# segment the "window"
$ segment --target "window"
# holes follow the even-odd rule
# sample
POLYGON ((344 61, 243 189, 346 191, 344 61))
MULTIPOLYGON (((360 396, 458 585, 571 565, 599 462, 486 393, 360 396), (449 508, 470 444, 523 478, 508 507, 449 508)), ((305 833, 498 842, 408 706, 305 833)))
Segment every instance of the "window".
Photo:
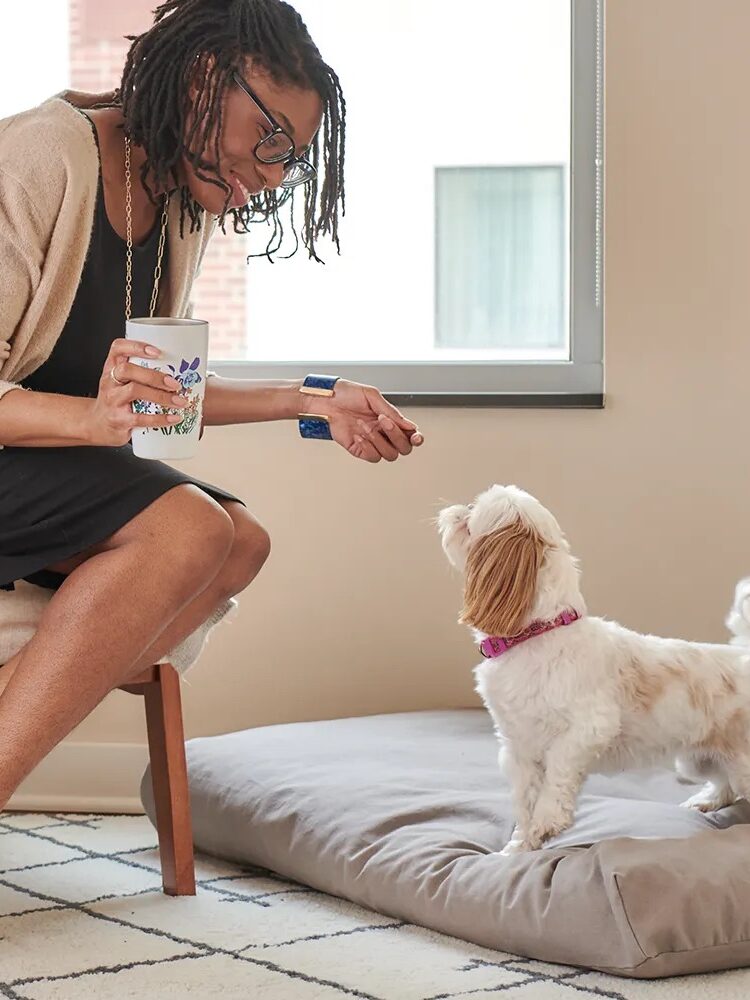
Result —
POLYGON ((66 37, 69 27, 69 12, 65 3, 52 2, 44 5, 42 13, 36 4, 5 4, 2 12, 3 22, 0 46, 0 119, 4 118, 34 106, 68 85, 70 69, 68 47, 60 44, 60 39, 66 37), (34 72, 28 72, 28 51, 32 44, 34 49, 34 72))
MULTIPOLYGON (((251 259, 247 268, 245 353, 213 366, 223 373, 275 378, 327 370, 369 382, 410 401, 507 404, 600 405, 603 385, 601 263, 601 65, 603 28, 598 0, 466 0, 457 18, 455 5, 436 0, 395 0, 363 8, 346 0, 297 0, 296 4, 326 59, 337 67, 347 99, 347 211, 341 226, 342 256, 326 243, 319 246, 326 265, 315 264, 301 251, 289 260, 251 259), (285 303, 280 328, 278 302, 285 303)), ((247 246, 256 253, 263 248, 259 233, 247 246)))
MULTIPOLYGON (((324 56, 339 73, 347 100, 347 212, 341 224, 342 256, 327 241, 318 245, 325 266, 309 260, 303 248, 289 260, 252 258, 266 243, 261 226, 250 236, 216 232, 194 291, 195 314, 211 323, 211 367, 223 374, 250 377, 288 377, 328 370, 374 384, 403 401, 512 405, 601 405, 603 382, 602 213, 602 98, 603 0, 463 0, 459 10, 446 0, 386 0, 369 6, 345 0, 293 0, 324 56)), ((34 20, 19 12, 6 37, 31 38, 40 53, 23 106, 27 107, 65 88, 99 92, 117 86, 131 35, 144 31, 154 19, 152 0, 68 0, 54 5, 57 19, 34 20), (58 42, 67 30, 69 53, 58 42)), ((14 81, 26 76, 23 45, 5 46, 0 85, 0 116, 21 110, 14 81)))

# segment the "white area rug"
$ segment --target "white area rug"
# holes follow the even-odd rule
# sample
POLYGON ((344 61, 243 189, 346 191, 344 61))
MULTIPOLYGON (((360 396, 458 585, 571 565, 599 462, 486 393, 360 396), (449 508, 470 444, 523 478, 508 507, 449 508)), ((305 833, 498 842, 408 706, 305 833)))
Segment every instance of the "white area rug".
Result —
POLYGON ((515 1000, 583 1000, 594 997, 622 1000, 745 1000, 750 994, 750 970, 668 980, 634 981, 521 959, 476 947, 366 910, 257 869, 244 868, 203 856, 197 858, 198 895, 173 899, 162 894, 155 831, 146 817, 126 815, 0 813, 0 996, 18 1000, 82 1000, 90 998, 149 1000, 180 997, 275 1000, 334 1000, 351 996, 365 1000, 446 1000, 500 996, 515 1000))

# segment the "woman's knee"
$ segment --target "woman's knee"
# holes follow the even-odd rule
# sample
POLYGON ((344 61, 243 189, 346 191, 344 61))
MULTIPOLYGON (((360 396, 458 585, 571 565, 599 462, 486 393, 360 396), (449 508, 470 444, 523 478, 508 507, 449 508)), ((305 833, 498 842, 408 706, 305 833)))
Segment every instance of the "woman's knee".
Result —
POLYGON ((174 553, 182 571, 200 574, 207 574, 212 578, 219 572, 230 554, 235 543, 235 531, 233 521, 219 503, 196 487, 190 487, 196 491, 180 508, 169 527, 169 535, 172 543, 169 547, 170 553, 174 553))
POLYGON ((226 596, 231 596, 245 589, 258 573, 270 555, 271 541, 267 531, 242 504, 232 502, 222 505, 233 523, 234 537, 233 543, 218 579, 226 596))
POLYGON ((212 581, 221 570, 232 548, 234 541, 234 524, 222 506, 198 487, 184 483, 162 495, 135 519, 123 533, 126 540, 136 545, 151 560, 154 570, 191 583, 201 589, 212 581))

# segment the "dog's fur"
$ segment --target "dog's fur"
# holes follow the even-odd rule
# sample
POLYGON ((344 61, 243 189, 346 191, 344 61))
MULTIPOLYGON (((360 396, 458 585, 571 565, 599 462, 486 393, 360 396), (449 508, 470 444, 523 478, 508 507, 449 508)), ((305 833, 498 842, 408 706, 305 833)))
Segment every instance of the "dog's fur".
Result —
POLYGON ((498 658, 485 660, 475 669, 476 687, 493 719, 501 745, 500 763, 512 783, 517 827, 503 853, 536 849, 572 824, 579 789, 589 772, 604 773, 674 761, 683 777, 705 782, 703 789, 683 804, 704 811, 717 810, 750 792, 750 579, 739 582, 727 624, 736 636, 729 645, 698 643, 639 634, 605 619, 589 616, 579 586, 579 567, 555 518, 533 497, 514 486, 493 485, 468 506, 445 507, 437 519, 443 547, 451 563, 465 573, 464 606, 459 621, 471 627, 478 642, 488 635, 514 636, 535 620, 552 621, 565 609, 575 609, 582 619, 517 644, 498 658))

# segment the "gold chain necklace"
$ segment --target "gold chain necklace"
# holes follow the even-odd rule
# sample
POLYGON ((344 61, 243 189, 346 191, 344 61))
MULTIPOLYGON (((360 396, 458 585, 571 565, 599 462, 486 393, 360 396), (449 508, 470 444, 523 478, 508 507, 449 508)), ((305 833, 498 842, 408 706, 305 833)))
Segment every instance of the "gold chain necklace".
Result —
MULTIPOLYGON (((130 139, 125 135, 126 210, 127 243, 126 266, 126 297, 125 310, 126 320, 131 318, 132 278, 132 203, 130 149, 130 139)), ((157 256, 157 261, 154 273, 154 284, 151 299, 149 316, 153 317, 157 299, 168 218, 169 195, 165 194, 157 256)))

